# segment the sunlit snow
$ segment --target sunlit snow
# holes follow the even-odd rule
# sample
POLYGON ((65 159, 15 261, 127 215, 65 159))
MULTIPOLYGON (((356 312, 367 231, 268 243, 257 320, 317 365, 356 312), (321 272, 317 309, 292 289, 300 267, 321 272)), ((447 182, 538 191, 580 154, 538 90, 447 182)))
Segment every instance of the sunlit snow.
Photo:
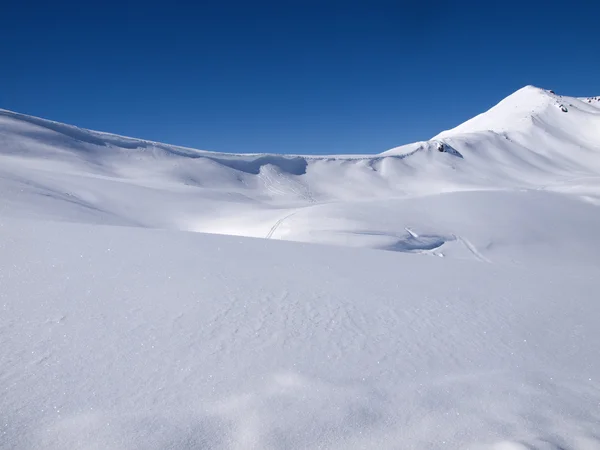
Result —
POLYGON ((600 449, 600 235, 600 98, 575 99, 527 86, 479 116, 430 140, 366 156, 236 155, 207 152, 102 133, 0 110, 0 449, 282 449, 286 448, 379 449, 600 449))

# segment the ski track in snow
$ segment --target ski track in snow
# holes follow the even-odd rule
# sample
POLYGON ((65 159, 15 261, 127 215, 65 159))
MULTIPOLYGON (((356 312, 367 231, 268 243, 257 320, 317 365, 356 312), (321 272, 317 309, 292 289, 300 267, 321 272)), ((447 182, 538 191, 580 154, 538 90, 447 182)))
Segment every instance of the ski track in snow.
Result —
POLYGON ((277 229, 283 222, 291 217, 296 213, 294 212, 287 215, 280 219, 271 227, 269 231, 265 237, 267 239, 271 239, 273 235, 277 229))
POLYGON ((455 236, 456 239, 462 243, 477 260, 488 263, 491 263, 491 261, 481 254, 475 246, 465 238, 455 236))

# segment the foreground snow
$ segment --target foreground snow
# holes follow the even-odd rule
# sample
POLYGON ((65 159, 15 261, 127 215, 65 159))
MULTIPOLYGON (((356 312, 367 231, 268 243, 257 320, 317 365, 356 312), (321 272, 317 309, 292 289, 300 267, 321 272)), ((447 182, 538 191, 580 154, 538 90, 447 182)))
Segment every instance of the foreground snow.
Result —
POLYGON ((600 448, 596 426, 600 420, 600 361, 593 350, 599 347, 597 269, 523 269, 382 252, 174 232, 2 220, 2 369, 1 418, 4 448, 442 448, 488 448, 509 440, 513 445, 498 448, 600 448))
POLYGON ((600 449, 600 340, 598 290, 600 271, 600 100, 565 97, 527 86, 485 113, 432 139, 369 156, 225 155, 101 133, 0 110, 0 449, 159 449, 402 448, 425 449, 600 449))

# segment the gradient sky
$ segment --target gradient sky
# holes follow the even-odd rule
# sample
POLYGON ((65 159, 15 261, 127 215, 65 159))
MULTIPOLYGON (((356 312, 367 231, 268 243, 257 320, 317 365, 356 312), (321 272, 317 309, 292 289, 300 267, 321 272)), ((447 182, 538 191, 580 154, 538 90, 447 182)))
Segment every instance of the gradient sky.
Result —
POLYGON ((215 151, 303 153, 374 153, 417 140, 424 140, 479 113, 527 83, 575 96, 600 95, 600 1, 463 1, 300 1, 268 2, 237 1, 163 2, 13 2, 0 11, 0 107, 93 129, 215 151))

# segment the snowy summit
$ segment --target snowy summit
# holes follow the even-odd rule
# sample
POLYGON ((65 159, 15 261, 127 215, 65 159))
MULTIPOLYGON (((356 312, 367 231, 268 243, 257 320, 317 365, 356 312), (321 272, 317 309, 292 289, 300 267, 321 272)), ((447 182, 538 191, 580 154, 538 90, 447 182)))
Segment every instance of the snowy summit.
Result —
POLYGON ((285 448, 378 449, 600 449, 600 338, 598 292, 600 262, 600 97, 573 98, 528 85, 478 116, 427 141, 408 144, 372 156, 324 156, 215 153, 97 132, 0 109, 0 449, 281 449, 285 448))

